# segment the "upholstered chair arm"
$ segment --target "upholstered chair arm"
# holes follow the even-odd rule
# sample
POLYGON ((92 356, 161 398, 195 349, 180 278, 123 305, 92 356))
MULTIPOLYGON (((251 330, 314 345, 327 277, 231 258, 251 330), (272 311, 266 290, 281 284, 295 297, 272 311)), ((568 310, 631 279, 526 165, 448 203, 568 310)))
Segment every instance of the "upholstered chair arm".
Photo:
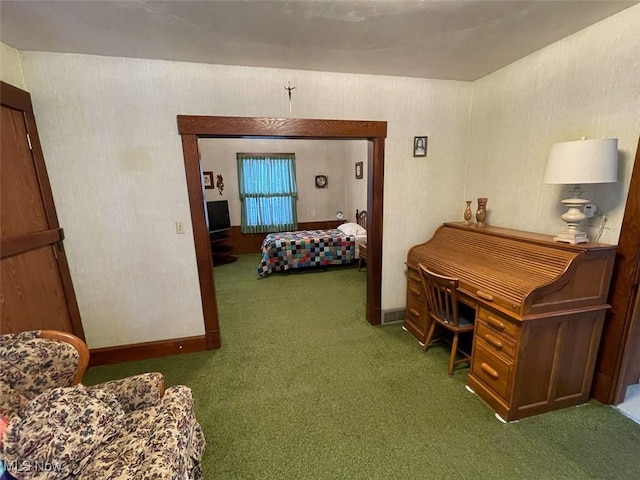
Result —
POLYGON ((0 405, 0 414, 9 419, 36 397, 49 389, 59 387, 67 387, 79 382, 83 375, 88 362, 88 349, 81 339, 69 333, 46 330, 0 335, 0 391, 2 398, 0 405))
POLYGON ((161 372, 148 373, 140 374, 122 379, 118 379, 87 387, 87 389, 100 389, 108 391, 115 395, 125 412, 131 412, 138 409, 156 405, 162 397, 164 393, 164 382, 161 372))
POLYGON ((65 332, 53 330, 41 330, 39 336, 41 338, 54 340, 72 345, 76 349, 78 356, 75 374, 73 378, 73 385, 77 384, 81 382, 88 366, 89 360, 89 351, 85 342, 75 335, 65 332))

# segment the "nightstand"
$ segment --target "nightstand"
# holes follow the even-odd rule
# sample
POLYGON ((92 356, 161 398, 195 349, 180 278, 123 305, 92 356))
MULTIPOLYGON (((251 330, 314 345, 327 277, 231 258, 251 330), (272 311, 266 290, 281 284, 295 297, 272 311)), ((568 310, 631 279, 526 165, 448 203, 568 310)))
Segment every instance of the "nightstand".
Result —
POLYGON ((360 245, 359 252, 359 256, 358 271, 361 271, 363 260, 366 264, 367 260, 367 245, 368 244, 364 243, 360 245))

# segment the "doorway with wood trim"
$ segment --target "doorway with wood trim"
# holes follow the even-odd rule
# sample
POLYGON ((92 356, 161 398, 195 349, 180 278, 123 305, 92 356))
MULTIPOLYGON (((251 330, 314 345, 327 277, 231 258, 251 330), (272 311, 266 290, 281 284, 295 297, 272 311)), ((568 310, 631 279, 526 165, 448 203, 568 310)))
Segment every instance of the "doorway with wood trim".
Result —
POLYGON ((347 139, 368 140, 367 208, 368 212, 368 256, 366 310, 366 320, 373 325, 381 325, 381 291, 384 161, 384 150, 387 127, 386 122, 374 121, 364 121, 241 117, 179 116, 177 118, 179 132, 182 138, 183 152, 199 280, 207 349, 215 349, 221 347, 217 302, 209 235, 206 227, 198 145, 198 138, 244 138, 323 139, 347 139))
POLYGON ((0 82, 1 114, 1 137, 0 168, 2 172, 0 185, 1 199, 0 222, 2 226, 0 242, 1 258, 0 262, 1 280, 0 295, 2 302, 0 313, 0 333, 17 333, 29 330, 53 329, 72 333, 84 340, 84 333, 64 246, 64 233, 59 224, 29 93, 4 82, 0 82))

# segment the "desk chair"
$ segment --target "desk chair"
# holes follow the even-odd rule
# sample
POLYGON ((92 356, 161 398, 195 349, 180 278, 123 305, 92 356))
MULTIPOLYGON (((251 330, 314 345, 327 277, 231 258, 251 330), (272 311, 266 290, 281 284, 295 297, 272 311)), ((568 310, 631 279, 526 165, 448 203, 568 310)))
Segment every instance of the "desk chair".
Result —
POLYGON ((466 305, 458 303, 458 294, 457 290, 459 281, 455 278, 439 275, 429 270, 423 265, 419 263, 418 267, 426 299, 427 314, 431 321, 431 325, 424 343, 424 351, 426 352, 432 339, 435 330, 436 324, 440 325, 453 333, 453 339, 448 370, 449 377, 453 375, 455 364, 463 362, 469 362, 472 357, 461 350, 465 357, 456 361, 456 356, 458 349, 459 333, 473 332, 475 311, 466 305))

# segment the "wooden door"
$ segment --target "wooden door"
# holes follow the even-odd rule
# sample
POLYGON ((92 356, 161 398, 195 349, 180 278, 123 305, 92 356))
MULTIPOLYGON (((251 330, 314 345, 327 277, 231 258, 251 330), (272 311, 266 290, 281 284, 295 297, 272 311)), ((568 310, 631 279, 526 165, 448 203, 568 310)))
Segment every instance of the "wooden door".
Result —
POLYGON ((640 283, 640 260, 636 262, 637 274, 635 281, 635 299, 632 297, 630 306, 631 312, 629 335, 625 351, 625 355, 621 374, 622 380, 616 403, 624 401, 626 391, 629 386, 640 382, 640 293, 638 286, 640 283))
POLYGON ((640 375, 640 295, 639 291, 640 275, 640 141, 639 141, 629 187, 609 297, 611 308, 606 315, 592 392, 593 397, 602 403, 613 404, 621 403, 624 399, 627 387, 632 384, 637 383, 640 375))
POLYGON ((615 393, 614 404, 620 403, 624 400, 626 392, 628 386, 639 382, 640 378, 640 230, 640 142, 639 140, 622 227, 619 245, 623 248, 627 259, 624 270, 619 275, 625 275, 627 288, 629 293, 627 302, 622 304, 620 308, 625 307, 626 324, 628 325, 628 332, 622 355, 620 381, 615 393))
POLYGON ((63 231, 59 225, 36 127, 29 94, 1 81, 0 101, 1 105, 0 134, 1 143, 0 166, 0 333, 11 333, 39 329, 50 329, 70 332, 84 339, 84 335, 74 291, 63 245, 63 231))

